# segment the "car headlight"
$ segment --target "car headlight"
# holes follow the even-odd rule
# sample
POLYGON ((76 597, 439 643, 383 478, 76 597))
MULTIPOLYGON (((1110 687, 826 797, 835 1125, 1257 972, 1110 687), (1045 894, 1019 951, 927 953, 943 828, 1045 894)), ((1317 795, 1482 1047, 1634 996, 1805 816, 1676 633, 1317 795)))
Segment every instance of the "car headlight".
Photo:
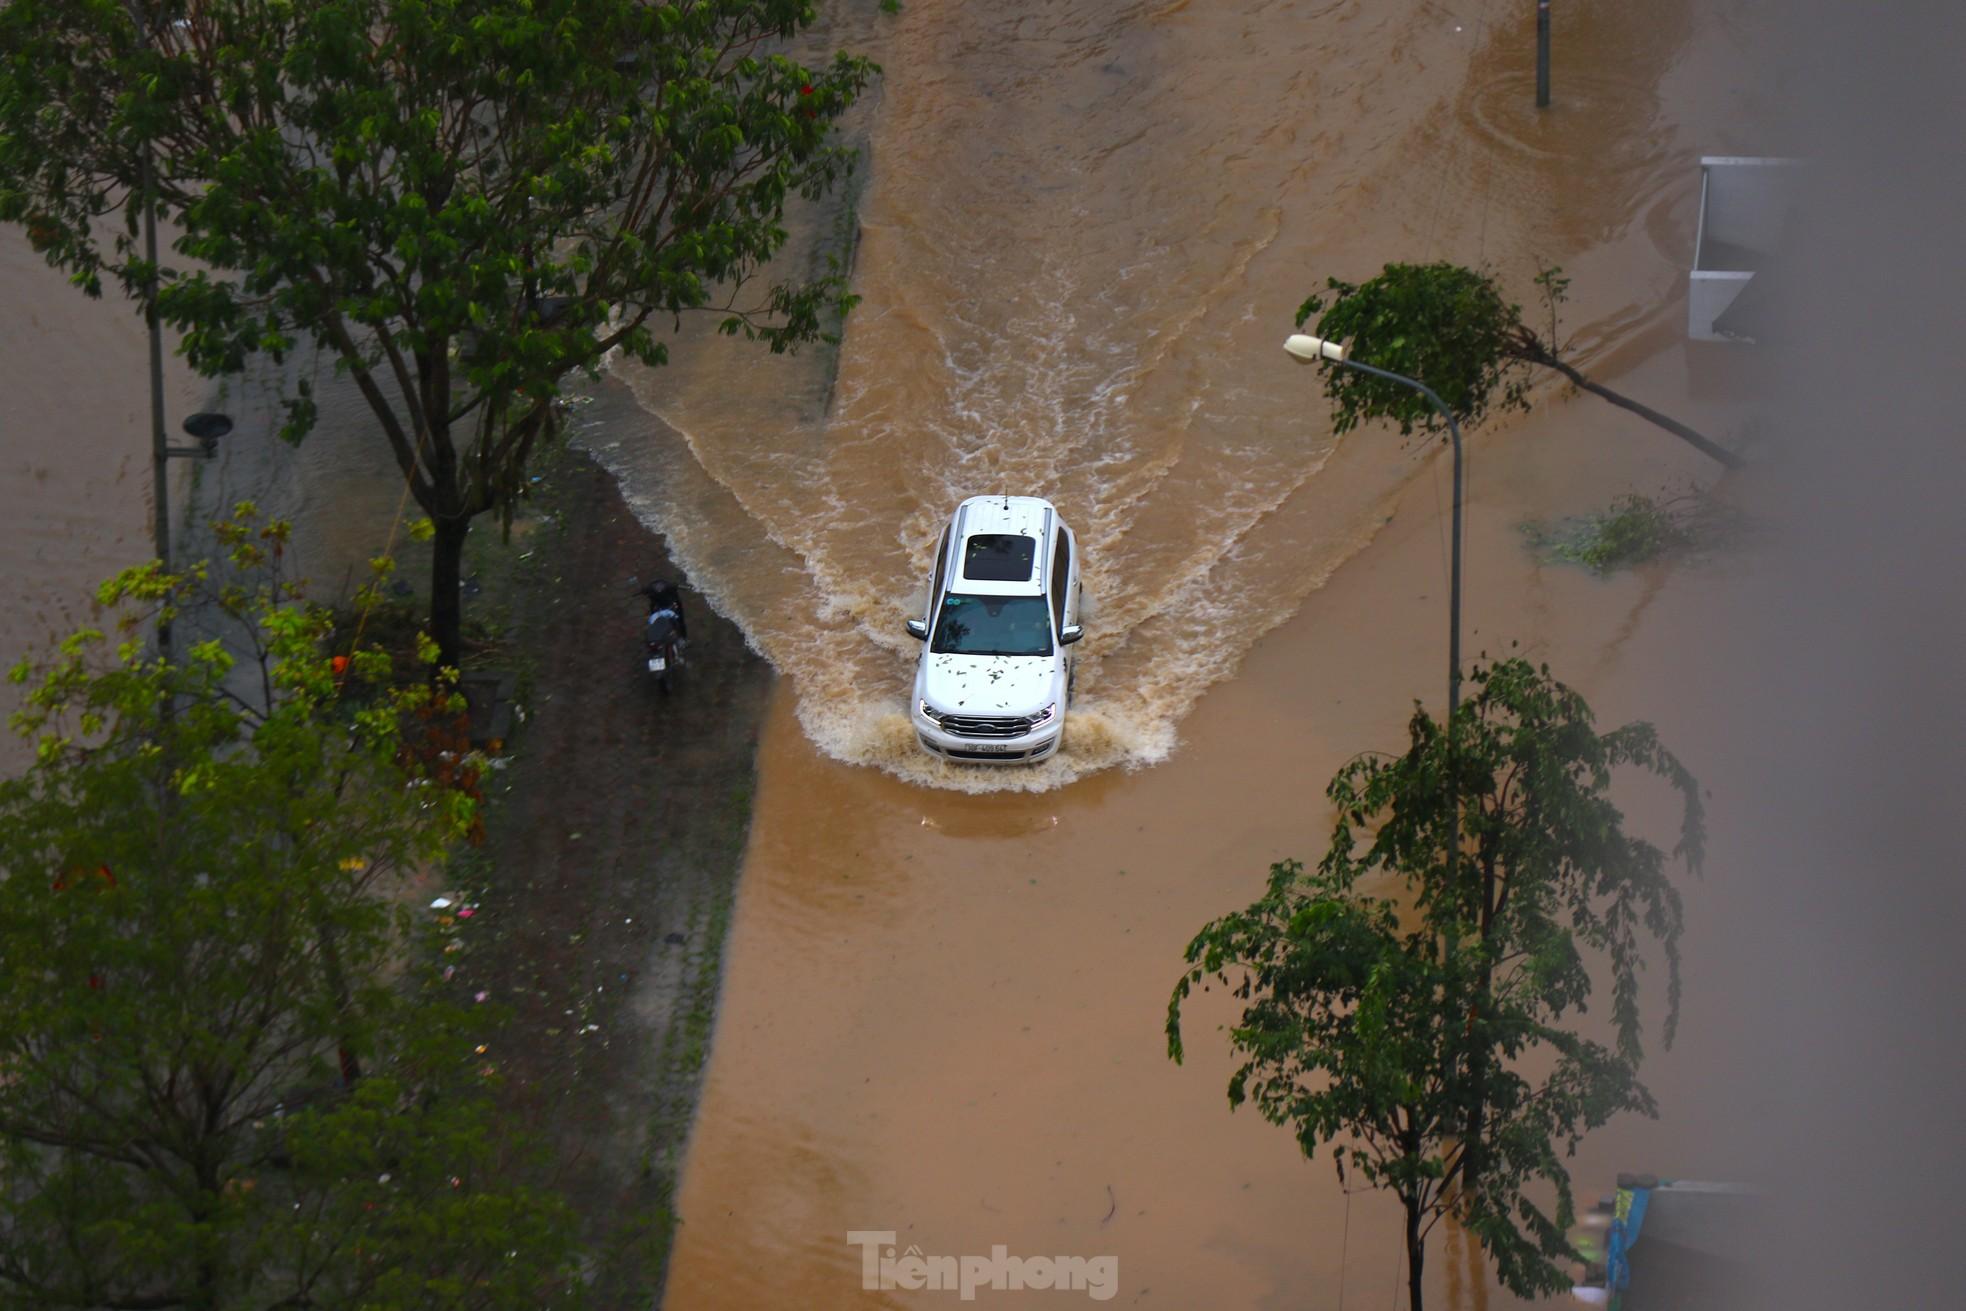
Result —
POLYGON ((943 713, 933 709, 927 701, 924 699, 919 702, 920 713, 932 722, 940 724, 944 718, 943 713))
POLYGON ((1031 717, 1031 727, 1035 729, 1049 723, 1055 717, 1057 710, 1057 702, 1048 705, 1043 709, 1031 717))

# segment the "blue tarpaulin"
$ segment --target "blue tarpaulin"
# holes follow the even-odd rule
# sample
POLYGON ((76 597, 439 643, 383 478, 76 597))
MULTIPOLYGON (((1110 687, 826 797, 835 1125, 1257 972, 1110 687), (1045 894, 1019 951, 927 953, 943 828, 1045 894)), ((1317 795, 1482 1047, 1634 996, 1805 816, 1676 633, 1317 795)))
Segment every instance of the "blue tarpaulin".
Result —
POLYGON ((1615 1294, 1630 1285, 1629 1249, 1638 1239, 1651 1193, 1651 1188, 1620 1188, 1617 1193, 1614 1215, 1607 1237, 1606 1248, 1607 1287, 1615 1294))

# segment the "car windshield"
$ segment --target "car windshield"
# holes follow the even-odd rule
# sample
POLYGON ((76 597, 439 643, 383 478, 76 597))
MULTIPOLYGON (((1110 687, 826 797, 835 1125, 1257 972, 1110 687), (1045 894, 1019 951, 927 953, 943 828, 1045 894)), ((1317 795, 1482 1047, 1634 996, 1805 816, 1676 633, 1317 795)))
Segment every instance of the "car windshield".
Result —
POLYGON ((936 619, 931 650, 940 654, 1020 656, 1048 656, 1054 653, 1049 610, 1043 596, 988 596, 948 594, 936 619))

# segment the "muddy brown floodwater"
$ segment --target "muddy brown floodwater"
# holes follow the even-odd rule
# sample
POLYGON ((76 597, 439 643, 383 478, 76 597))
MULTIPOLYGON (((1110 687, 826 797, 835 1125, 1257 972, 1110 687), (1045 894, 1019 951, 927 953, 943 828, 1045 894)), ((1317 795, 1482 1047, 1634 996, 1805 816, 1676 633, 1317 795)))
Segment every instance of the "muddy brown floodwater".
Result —
MULTIPOLYGON (((1206 919, 1252 900, 1272 860, 1318 855, 1328 826, 1320 785, 1355 750, 1398 747, 1413 697, 1435 701, 1445 656, 1438 478, 1427 475, 1406 490, 1384 532, 1200 702, 1169 762, 1136 772, 1108 771, 1053 792, 976 796, 929 789, 831 759, 808 740, 783 690, 763 738, 760 789, 707 1090, 680 1197, 685 1227, 668 1293, 673 1308, 937 1306, 953 1294, 865 1292, 849 1231, 890 1230, 928 1254, 1116 1255, 1122 1303, 1193 1307, 1336 1306, 1342 1284, 1359 1305, 1384 1305, 1399 1283, 1397 1209, 1376 1195, 1344 1196, 1326 1162, 1304 1163, 1285 1132, 1226 1106, 1227 1048, 1213 1028, 1230 1014, 1207 998, 1190 1012, 1187 1066, 1167 1062, 1161 1021, 1185 941, 1206 919)), ((1572 569, 1540 569, 1521 552, 1515 524, 1549 503, 1588 504, 1617 488, 1695 469, 1622 425, 1564 407, 1562 424, 1527 424, 1487 444, 1470 530, 1471 647, 1523 645, 1570 675, 1615 717, 1633 700, 1623 648, 1666 582, 1658 573, 1600 582, 1572 569)), ((1436 1248, 1432 1272, 1441 1306, 1513 1306, 1451 1242, 1436 1248)), ((1579 1172, 1587 1191, 1619 1168, 1615 1142, 1579 1172)))
MULTIPOLYGON (((1721 399, 1691 395, 1679 319, 1699 153, 1743 146, 1717 123, 1742 109, 1713 80, 1732 35, 1684 5, 1565 7, 1555 107, 1534 112, 1531 32, 1514 5, 960 4, 927 0, 863 34, 889 71, 867 129, 873 173, 858 207, 857 309, 830 383, 810 360, 759 386, 753 358, 702 345, 669 373, 625 375, 676 436, 602 452, 702 585, 785 674, 762 743, 760 790, 706 1092, 686 1169, 668 1305, 678 1308, 941 1306, 956 1292, 864 1289, 858 1230, 932 1256, 1114 1256, 1118 1303, 1176 1307, 1389 1306, 1402 1286, 1395 1207, 1379 1195, 1345 1195, 1326 1161, 1305 1163, 1284 1131, 1227 1108, 1218 998, 1193 1010, 1186 1068, 1168 1063, 1161 1023, 1184 943, 1205 920, 1253 900, 1272 860, 1319 855, 1328 829, 1321 785, 1355 751, 1399 746, 1413 699, 1438 707, 1445 672, 1446 462, 1381 430, 1333 440, 1311 375, 1286 368, 1279 345, 1299 300, 1328 274, 1359 279, 1395 258, 1484 263, 1522 291, 1540 263, 1563 263, 1576 279, 1566 324, 1583 367, 1733 440, 1742 415, 1721 399), (919 594, 935 523, 961 495, 999 490, 1050 496, 1081 532, 1092 608, 1079 696, 1061 755, 1040 769, 1001 774, 935 765, 913 748, 903 705, 915 651, 899 622, 919 594)), ((1648 711, 1659 676, 1627 653, 1649 641, 1664 598, 1701 585, 1663 567, 1607 581, 1532 561, 1517 525, 1715 472, 1671 439, 1605 407, 1542 389, 1536 416, 1477 433, 1470 454, 1468 650, 1522 645, 1618 717, 1648 711)), ((1446 1233, 1428 1266, 1437 1306, 1508 1307, 1462 1237, 1446 1233)), ((1656 1144, 1648 1129, 1610 1129, 1579 1163, 1587 1196, 1656 1144)), ((1077 1301, 1086 1292, 1024 1292, 1017 1301, 1077 1301)))

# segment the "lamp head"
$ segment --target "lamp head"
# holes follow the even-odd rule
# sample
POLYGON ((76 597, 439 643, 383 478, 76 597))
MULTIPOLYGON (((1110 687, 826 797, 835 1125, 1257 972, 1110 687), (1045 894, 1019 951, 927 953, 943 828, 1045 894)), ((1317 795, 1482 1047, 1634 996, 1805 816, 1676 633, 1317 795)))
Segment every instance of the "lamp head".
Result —
POLYGON ((188 416, 182 423, 183 430, 198 442, 205 458, 211 458, 215 455, 219 439, 232 431, 233 423, 229 416, 214 412, 200 412, 188 416))
POLYGON ((1293 334, 1286 339, 1284 350, 1301 363, 1311 363, 1323 360, 1342 362, 1349 358, 1350 350, 1348 344, 1328 340, 1304 334, 1293 334))

